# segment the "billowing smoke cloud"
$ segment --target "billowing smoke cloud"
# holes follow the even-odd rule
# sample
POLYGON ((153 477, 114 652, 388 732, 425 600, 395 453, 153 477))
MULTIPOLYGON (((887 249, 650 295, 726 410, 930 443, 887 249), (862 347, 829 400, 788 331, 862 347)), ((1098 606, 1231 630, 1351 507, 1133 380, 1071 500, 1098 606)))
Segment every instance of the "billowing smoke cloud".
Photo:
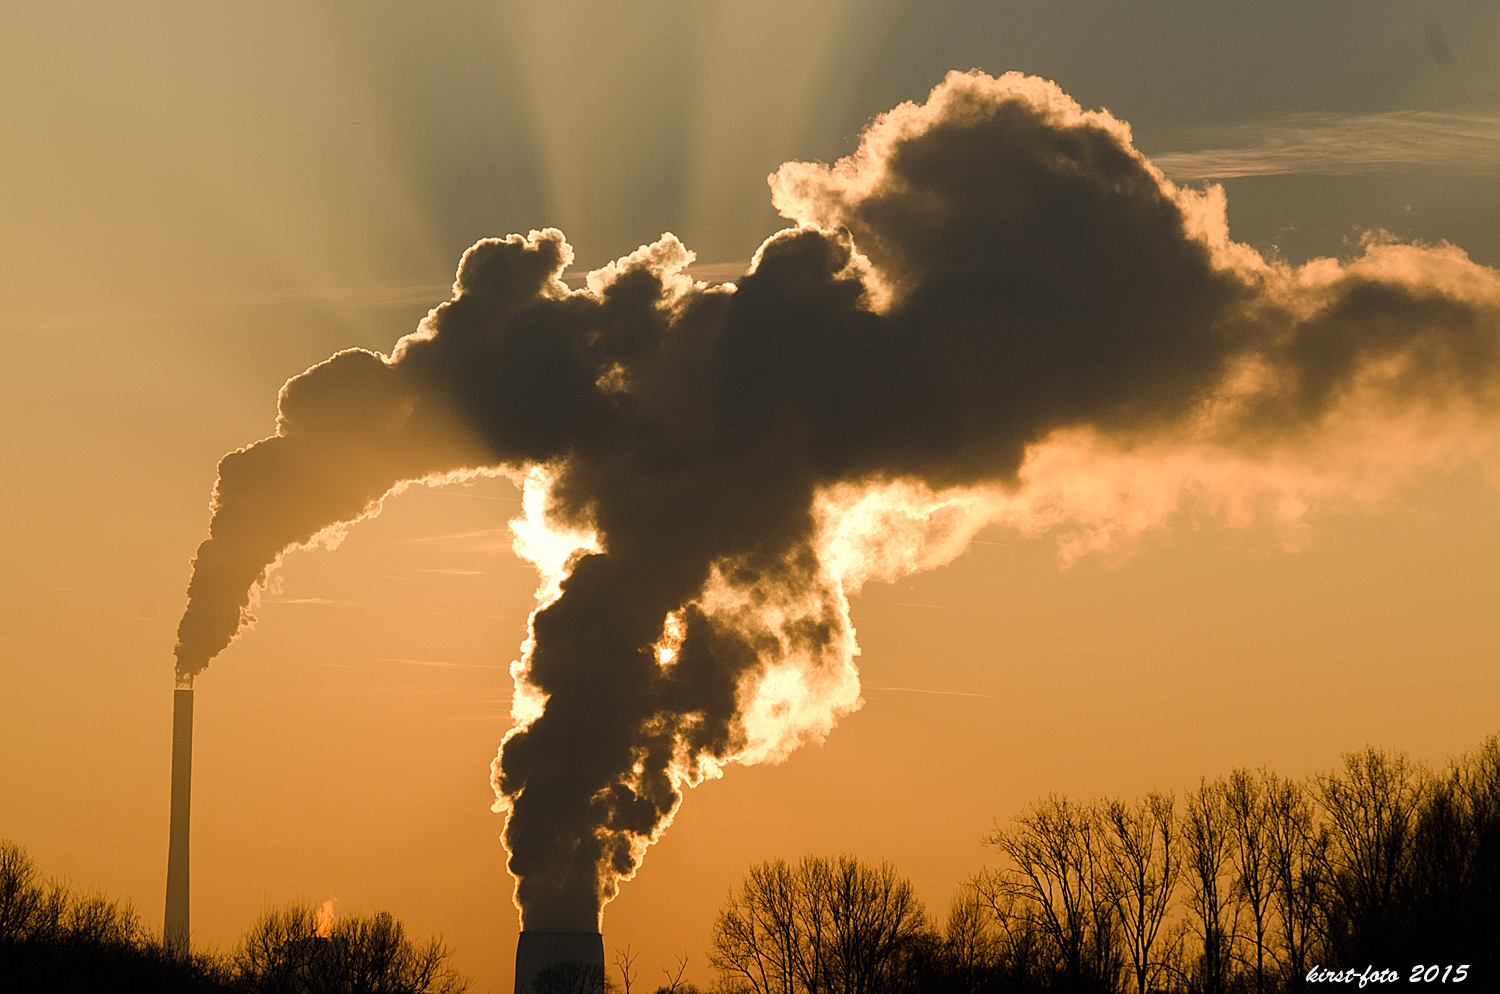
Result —
POLYGON ((1369 240, 1357 260, 1285 267, 1228 240, 1222 191, 1178 189, 1132 147, 1128 127, 1106 113, 1086 113, 1049 81, 954 73, 920 106, 905 104, 872 124, 855 155, 832 166, 789 163, 770 179, 776 206, 797 225, 766 240, 738 285, 704 286, 683 275, 692 255, 671 235, 593 274, 578 292, 560 281, 573 253, 556 229, 478 243, 463 255, 453 293, 389 356, 344 351, 286 384, 276 435, 223 459, 210 537, 199 550, 177 652, 182 673, 195 674, 246 625, 257 587, 287 549, 331 539, 400 486, 489 471, 525 483, 527 517, 515 524, 517 551, 537 563, 544 580, 516 676, 516 722, 492 768, 525 929, 588 931, 693 784, 734 762, 775 761, 860 704, 847 597, 869 579, 889 579, 951 560, 979 527, 998 522, 1033 532, 1063 525, 1065 558, 1115 548, 1191 506, 1243 522, 1268 514, 1292 543, 1308 506, 1381 495, 1420 468, 1494 456, 1499 405, 1500 277, 1453 249, 1369 240))

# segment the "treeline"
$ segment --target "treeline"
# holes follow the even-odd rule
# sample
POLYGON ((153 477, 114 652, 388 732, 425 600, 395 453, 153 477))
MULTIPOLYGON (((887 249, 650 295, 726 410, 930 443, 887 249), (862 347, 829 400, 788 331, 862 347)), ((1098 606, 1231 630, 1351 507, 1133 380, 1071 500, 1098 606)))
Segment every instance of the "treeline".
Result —
POLYGON ((335 917, 301 905, 263 914, 229 955, 201 953, 178 957, 163 947, 159 936, 147 930, 132 907, 97 895, 80 895, 61 882, 42 880, 29 854, 10 841, 0 840, 0 991, 67 992, 153 991, 216 994, 459 994, 467 984, 449 965, 450 951, 438 940, 415 943, 390 914, 335 917))
POLYGON ((926 915, 906 881, 891 866, 872 867, 850 857, 755 866, 717 918, 711 956, 725 994, 978 994, 982 992, 1280 992, 1322 988, 1329 973, 1394 971, 1386 980, 1465 983, 1476 990, 1494 986, 1500 971, 1500 737, 1494 737, 1438 774, 1398 753, 1370 749, 1346 756, 1341 768, 1303 780, 1241 769, 1181 796, 1158 792, 1131 803, 1111 799, 1085 803, 1054 795, 1037 803, 984 840, 1002 857, 1002 868, 981 872, 968 881, 941 928, 926 915))

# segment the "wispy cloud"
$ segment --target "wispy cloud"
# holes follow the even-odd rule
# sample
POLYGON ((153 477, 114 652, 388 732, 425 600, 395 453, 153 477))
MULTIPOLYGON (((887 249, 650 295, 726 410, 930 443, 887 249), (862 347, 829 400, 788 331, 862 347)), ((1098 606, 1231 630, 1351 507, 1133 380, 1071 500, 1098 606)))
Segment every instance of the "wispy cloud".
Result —
POLYGON ((277 598, 267 598, 261 603, 279 605, 307 605, 330 606, 356 606, 356 601, 332 599, 320 597, 292 598, 277 598))
POLYGON ((1479 171, 1500 168, 1500 116, 1438 113, 1421 111, 1398 111, 1374 114, 1301 113, 1262 121, 1229 124, 1199 131, 1199 143, 1215 147, 1152 156, 1152 161, 1173 180, 1188 180, 1286 174, 1350 175, 1383 172, 1410 166, 1447 166, 1479 171))

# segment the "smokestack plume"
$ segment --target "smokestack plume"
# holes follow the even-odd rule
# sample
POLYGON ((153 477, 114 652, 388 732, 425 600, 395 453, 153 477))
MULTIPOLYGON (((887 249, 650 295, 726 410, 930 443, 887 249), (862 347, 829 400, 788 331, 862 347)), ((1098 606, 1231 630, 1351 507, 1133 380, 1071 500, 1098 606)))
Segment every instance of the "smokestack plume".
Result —
POLYGON ((594 991, 603 989, 602 982, 606 975, 602 934, 595 932, 523 931, 519 933, 516 956, 515 994, 555 994, 560 991, 594 991), (540 985, 547 990, 539 991, 536 982, 544 971, 550 971, 552 983, 540 985), (593 982, 596 977, 601 983, 593 982))
POLYGON ((172 955, 187 956, 190 947, 189 888, 189 855, 193 709, 194 697, 191 677, 180 678, 174 691, 169 846, 164 924, 164 945, 172 955))
POLYGON ((513 523, 516 549, 543 577, 515 677, 514 722, 491 769, 525 932, 597 933, 603 909, 673 817, 686 789, 736 763, 777 762, 861 704, 849 600, 867 580, 890 580, 952 560, 984 525, 1061 534, 1064 558, 1119 549, 1179 514, 1220 514, 1236 525, 1267 518, 1294 545, 1309 508, 1377 498, 1421 471, 1500 459, 1500 276, 1448 245, 1405 245, 1371 234, 1357 257, 1290 266, 1230 240, 1222 188, 1180 189, 1133 146, 1128 125, 1105 112, 1085 111, 1052 82, 1016 74, 996 77, 953 73, 921 105, 906 103, 872 123, 854 155, 833 165, 788 162, 770 180, 774 205, 795 225, 768 238, 737 283, 707 287, 685 275, 693 256, 672 234, 592 273, 579 291, 561 281, 574 252, 555 228, 478 242, 462 256, 452 294, 388 355, 347 350, 287 381, 274 434, 221 460, 209 536, 197 553, 177 649, 179 673, 194 675, 247 626, 269 573, 288 550, 331 543, 401 487, 491 473, 523 483, 525 516, 513 523))

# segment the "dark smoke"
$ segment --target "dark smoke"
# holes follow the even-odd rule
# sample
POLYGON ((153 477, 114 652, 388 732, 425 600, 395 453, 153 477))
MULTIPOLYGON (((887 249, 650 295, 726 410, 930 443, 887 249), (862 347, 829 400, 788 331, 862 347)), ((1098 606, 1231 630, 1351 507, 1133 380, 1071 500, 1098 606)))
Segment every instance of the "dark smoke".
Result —
POLYGON ((1163 519, 1191 489, 1234 517, 1263 492, 1289 506, 1442 460, 1493 452, 1500 319, 1500 278, 1454 249, 1396 245, 1373 237, 1359 259, 1286 268, 1227 240, 1221 192, 1178 190, 1130 145, 1128 127, 1106 114, 1084 113, 1052 83, 1013 75, 953 73, 923 106, 904 105, 871 126, 857 155, 832 167, 790 163, 771 179, 776 205, 800 226, 769 238, 738 286, 696 286, 680 272, 691 256, 672 235, 591 276, 589 289, 570 292, 559 278, 573 253, 555 229, 479 243, 463 255, 453 295, 388 357, 345 351, 286 384, 276 435, 223 459, 210 537, 199 550, 178 647, 179 671, 196 674, 246 623, 254 590, 284 551, 331 536, 401 484, 489 470, 530 477, 551 528, 595 535, 596 550, 574 554, 557 597, 538 610, 517 685, 528 705, 493 766, 524 929, 596 932, 602 907, 674 813, 684 788, 730 763, 776 759, 859 704, 846 597, 862 582, 944 562, 987 520, 1044 524, 1076 518, 1119 538, 1163 519), (1115 488, 1089 508, 1081 495, 1101 480, 1115 488))

